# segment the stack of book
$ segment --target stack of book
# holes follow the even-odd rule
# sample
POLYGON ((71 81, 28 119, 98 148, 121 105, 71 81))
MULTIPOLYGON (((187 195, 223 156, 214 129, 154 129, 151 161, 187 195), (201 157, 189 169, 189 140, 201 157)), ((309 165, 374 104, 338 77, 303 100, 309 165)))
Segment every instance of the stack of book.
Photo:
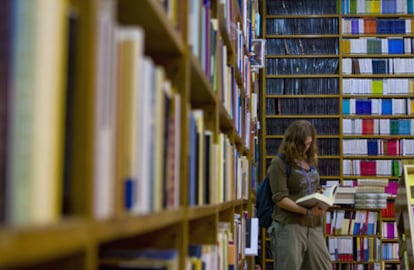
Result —
POLYGON ((389 196, 389 194, 385 193, 385 188, 388 184, 388 178, 369 179, 365 178, 366 179, 357 179, 357 183, 355 197, 355 208, 360 209, 382 209, 387 207, 387 199, 389 196))
POLYGON ((337 190, 334 202, 334 204, 339 205, 354 205, 355 201, 355 197, 354 199, 356 188, 352 186, 339 186, 337 190))

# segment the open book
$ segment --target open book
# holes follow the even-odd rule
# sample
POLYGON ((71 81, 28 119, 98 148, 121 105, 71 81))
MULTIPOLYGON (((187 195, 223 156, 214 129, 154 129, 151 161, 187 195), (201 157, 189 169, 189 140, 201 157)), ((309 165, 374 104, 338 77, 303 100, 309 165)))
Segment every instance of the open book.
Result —
POLYGON ((307 195, 296 200, 296 203, 302 206, 307 208, 311 208, 312 207, 318 203, 320 203, 320 207, 323 209, 326 209, 334 204, 336 191, 339 184, 335 184, 324 189, 326 190, 322 193, 317 192, 309 195, 307 195))

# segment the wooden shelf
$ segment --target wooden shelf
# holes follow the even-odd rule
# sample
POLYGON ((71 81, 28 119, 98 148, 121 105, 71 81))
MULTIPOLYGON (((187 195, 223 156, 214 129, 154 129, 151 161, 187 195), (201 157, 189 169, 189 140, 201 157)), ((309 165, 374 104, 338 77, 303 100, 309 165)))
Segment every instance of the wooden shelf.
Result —
POLYGON ((180 56, 184 54, 185 48, 183 40, 180 35, 166 15, 159 1, 155 0, 142 0, 138 1, 134 0, 118 0, 118 19, 120 24, 131 25, 139 25, 144 28, 145 32, 150 34, 145 35, 145 49, 148 54, 160 61, 167 55, 171 57, 176 56, 180 56))
POLYGON ((32 263, 55 259, 65 255, 73 254, 77 252, 84 251, 92 241, 90 233, 92 232, 90 223, 82 220, 69 220, 50 225, 40 226, 0 228, 0 269, 4 266, 21 265, 29 262, 32 263))
POLYGON ((182 221, 185 220, 185 210, 180 208, 176 210, 167 210, 147 215, 133 216, 128 216, 121 218, 112 219, 100 222, 94 222, 93 226, 96 230, 97 236, 99 242, 105 242, 144 234, 148 232, 164 228, 182 221))

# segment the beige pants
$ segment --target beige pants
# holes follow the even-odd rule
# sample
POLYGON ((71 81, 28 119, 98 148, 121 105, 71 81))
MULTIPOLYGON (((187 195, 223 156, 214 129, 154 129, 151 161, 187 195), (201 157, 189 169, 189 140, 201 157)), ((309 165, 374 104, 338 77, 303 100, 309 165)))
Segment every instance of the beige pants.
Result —
POLYGON ((313 228, 295 224, 281 224, 274 221, 268 231, 271 237, 271 247, 274 261, 274 270, 332 270, 332 265, 324 236, 322 227, 317 227, 313 228))

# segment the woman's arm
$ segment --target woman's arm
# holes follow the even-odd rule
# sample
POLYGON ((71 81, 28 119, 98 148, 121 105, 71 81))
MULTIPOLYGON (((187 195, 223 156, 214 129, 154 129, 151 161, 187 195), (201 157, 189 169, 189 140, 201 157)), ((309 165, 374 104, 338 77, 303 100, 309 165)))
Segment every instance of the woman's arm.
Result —
POLYGON ((292 200, 288 197, 284 197, 284 198, 277 202, 276 205, 280 208, 282 208, 291 212, 297 213, 305 215, 307 214, 307 208, 301 206, 297 204, 292 200))
POLYGON ((322 216, 324 215, 326 211, 325 210, 320 208, 318 204, 313 207, 308 209, 303 207, 299 205, 288 197, 284 197, 284 198, 277 202, 277 206, 291 212, 306 215, 308 214, 314 216, 322 216))

